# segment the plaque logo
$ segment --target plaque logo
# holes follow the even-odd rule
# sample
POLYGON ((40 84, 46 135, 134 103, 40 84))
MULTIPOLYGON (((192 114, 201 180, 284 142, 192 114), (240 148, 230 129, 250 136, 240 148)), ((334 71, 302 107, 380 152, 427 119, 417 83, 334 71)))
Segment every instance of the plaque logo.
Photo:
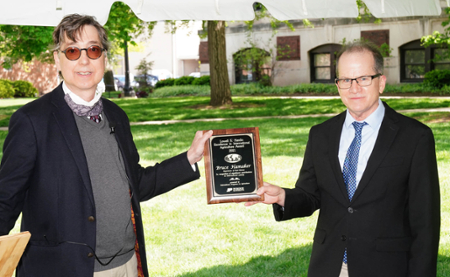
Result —
POLYGON ((242 156, 238 154, 234 153, 233 154, 229 154, 224 157, 224 160, 229 163, 236 163, 242 160, 242 156))

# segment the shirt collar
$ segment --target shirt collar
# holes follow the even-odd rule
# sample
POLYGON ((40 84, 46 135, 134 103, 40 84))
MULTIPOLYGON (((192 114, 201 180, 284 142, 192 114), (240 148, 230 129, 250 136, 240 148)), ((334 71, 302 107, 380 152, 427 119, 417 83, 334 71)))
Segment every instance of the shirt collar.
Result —
POLYGON ((80 97, 71 91, 67 86, 63 80, 63 84, 62 86, 64 93, 69 95, 73 102, 79 105, 82 105, 91 107, 95 105, 101 97, 102 95, 102 93, 97 90, 95 93, 94 98, 90 101, 88 102, 84 100, 80 97))
MULTIPOLYGON (((366 122, 370 127, 375 129, 378 128, 381 124, 384 117, 385 112, 385 108, 381 100, 379 98, 378 102, 378 106, 377 109, 364 120, 362 121, 357 121, 360 122, 366 122)), ((346 117, 344 124, 346 128, 349 128, 352 123, 358 120, 354 120, 347 108, 346 117)))

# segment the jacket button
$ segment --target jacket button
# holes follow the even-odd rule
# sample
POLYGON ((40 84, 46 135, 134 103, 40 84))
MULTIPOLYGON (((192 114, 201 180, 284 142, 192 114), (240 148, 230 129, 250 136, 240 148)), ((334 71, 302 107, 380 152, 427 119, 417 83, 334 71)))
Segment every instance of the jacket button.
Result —
POLYGON ((342 241, 346 241, 346 236, 344 235, 342 235, 341 238, 342 241))
POLYGON ((90 258, 94 257, 94 254, 92 253, 88 253, 87 257, 90 258))
POLYGON ((355 210, 351 207, 350 208, 349 206, 348 211, 351 215, 354 211, 355 210))
POLYGON ((93 222, 95 221, 95 218, 93 216, 89 216, 88 219, 88 221, 93 222))

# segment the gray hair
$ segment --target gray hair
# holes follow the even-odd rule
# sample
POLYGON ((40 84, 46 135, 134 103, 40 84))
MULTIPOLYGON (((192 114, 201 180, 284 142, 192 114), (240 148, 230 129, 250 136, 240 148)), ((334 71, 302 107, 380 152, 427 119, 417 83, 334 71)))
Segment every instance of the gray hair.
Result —
POLYGON ((384 64, 384 60, 382 55, 378 47, 374 43, 367 41, 356 41, 354 42, 343 45, 341 49, 337 55, 336 62, 336 74, 339 75, 338 71, 338 67, 340 58, 344 53, 363 52, 367 51, 367 52, 371 53, 375 61, 373 70, 378 74, 383 74, 384 64))
POLYGON ((60 46, 64 41, 65 35, 71 40, 75 42, 79 39, 81 33, 86 25, 92 26, 96 28, 102 45, 101 45, 107 52, 110 46, 107 35, 106 31, 100 23, 93 16, 74 14, 66 15, 55 29, 53 33, 53 39, 54 47, 53 51, 60 50, 60 46))

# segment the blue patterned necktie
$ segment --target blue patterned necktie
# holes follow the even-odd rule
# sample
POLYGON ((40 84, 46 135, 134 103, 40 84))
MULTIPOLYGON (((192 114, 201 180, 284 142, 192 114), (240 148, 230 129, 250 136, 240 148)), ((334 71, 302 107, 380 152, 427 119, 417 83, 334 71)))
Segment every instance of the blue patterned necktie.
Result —
POLYGON ((348 150, 344 161, 343 170, 343 176, 345 184, 346 184, 349 198, 351 201, 356 189, 356 177, 358 161, 361 143, 361 138, 362 128, 368 123, 364 122, 360 123, 356 121, 352 123, 354 127, 355 131, 355 136, 348 150))
MULTIPOLYGON (((343 170, 343 175, 344 181, 347 187, 348 196, 350 201, 351 201, 353 197, 356 190, 356 178, 358 161, 361 143, 361 139, 362 129, 368 123, 364 122, 360 123, 356 121, 352 123, 354 127, 355 131, 355 136, 348 150, 344 161, 343 170)), ((347 250, 345 250, 343 262, 347 265, 347 250)))

